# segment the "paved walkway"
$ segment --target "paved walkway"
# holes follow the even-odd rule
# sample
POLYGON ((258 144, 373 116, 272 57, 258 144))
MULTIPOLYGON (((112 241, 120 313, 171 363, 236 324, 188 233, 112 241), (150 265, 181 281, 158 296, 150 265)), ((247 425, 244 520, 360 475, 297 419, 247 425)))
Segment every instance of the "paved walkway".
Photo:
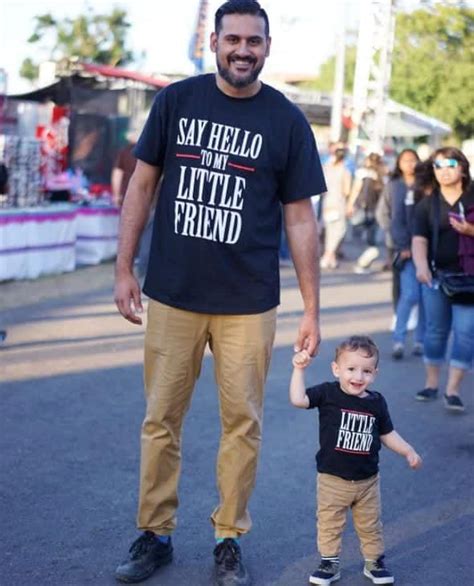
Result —
MULTIPOLYGON (((138 471, 139 429, 144 407, 141 380, 143 330, 120 319, 112 302, 112 264, 107 264, 37 281, 0 284, 0 324, 8 329, 8 339, 0 349, 0 418, 1 488, 0 584, 7 586, 74 586, 114 584, 112 572, 133 538, 138 471)), ((401 458, 384 450, 382 457, 384 512, 387 555, 399 583, 408 586, 426 583, 434 586, 472 584, 474 444, 472 377, 463 385, 468 413, 456 417, 445 412, 440 402, 426 405, 415 402, 412 394, 424 384, 421 360, 410 357, 398 364, 390 361, 390 336, 387 330, 391 315, 389 274, 378 272, 368 276, 353 275, 345 263, 341 268, 322 277, 322 352, 310 367, 309 380, 316 382, 330 378, 329 364, 337 341, 349 333, 370 333, 381 347, 382 359, 376 388, 386 394, 397 428, 421 451, 426 463, 420 472, 410 472, 401 458)), ((313 415, 289 407, 287 392, 293 341, 301 312, 301 302, 293 270, 282 268, 282 301, 278 316, 278 332, 267 387, 264 437, 258 483, 251 504, 254 530, 241 542, 256 586, 295 586, 305 584, 317 561, 314 548, 314 455, 318 433, 313 415)), ((172 565, 146 583, 159 586, 209 585, 213 533, 207 519, 216 501, 214 471, 219 431, 218 410, 211 357, 207 354, 185 427, 179 527, 175 536, 176 560, 172 565)), ((350 526, 344 541, 342 585, 358 586, 369 582, 361 576, 361 560, 354 532, 350 526)))

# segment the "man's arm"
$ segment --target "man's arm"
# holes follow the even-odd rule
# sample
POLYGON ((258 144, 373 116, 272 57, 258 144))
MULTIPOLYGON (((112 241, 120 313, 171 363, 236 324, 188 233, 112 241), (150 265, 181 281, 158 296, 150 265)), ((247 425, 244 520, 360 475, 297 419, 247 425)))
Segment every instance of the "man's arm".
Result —
POLYGON ((143 320, 136 314, 142 310, 139 284, 133 273, 133 262, 139 239, 149 215, 153 195, 161 172, 159 168, 149 165, 141 160, 137 160, 136 168, 130 180, 122 208, 120 223, 118 249, 115 273, 115 302, 122 316, 129 321, 135 324, 141 324, 143 320))
POLYGON ((295 351, 307 350, 311 357, 317 354, 320 342, 319 313, 319 255, 317 223, 310 199, 303 199, 291 203, 285 204, 283 208, 286 233, 304 304, 304 314, 301 321, 295 346, 295 351))

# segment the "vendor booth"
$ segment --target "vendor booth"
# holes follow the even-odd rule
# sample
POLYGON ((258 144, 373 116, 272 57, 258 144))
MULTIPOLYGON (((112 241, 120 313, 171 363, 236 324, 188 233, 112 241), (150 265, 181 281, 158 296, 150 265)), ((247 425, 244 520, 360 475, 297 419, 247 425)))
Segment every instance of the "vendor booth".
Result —
POLYGON ((170 82, 164 78, 153 78, 117 68, 88 64, 74 64, 73 68, 50 85, 26 94, 8 97, 8 116, 10 121, 16 119, 16 124, 3 127, 4 134, 0 136, 0 160, 5 162, 8 172, 7 193, 0 194, 0 281, 12 279, 34 279, 42 275, 71 271, 81 265, 96 264, 115 257, 120 210, 112 204, 110 182, 112 167, 118 151, 124 145, 127 128, 148 109, 156 92, 170 82))

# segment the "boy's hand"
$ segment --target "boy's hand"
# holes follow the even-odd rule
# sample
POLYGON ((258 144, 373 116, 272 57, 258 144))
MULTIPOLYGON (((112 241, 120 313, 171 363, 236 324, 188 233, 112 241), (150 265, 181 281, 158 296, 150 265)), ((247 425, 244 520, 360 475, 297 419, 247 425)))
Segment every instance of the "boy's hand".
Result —
POLYGON ((311 361, 311 357, 308 352, 308 351, 304 349, 294 354, 292 361, 294 367, 297 368, 305 368, 309 365, 311 361))
POLYGON ((421 467, 422 463, 422 459, 413 448, 412 450, 410 450, 406 456, 407 461, 411 469, 417 469, 421 467))

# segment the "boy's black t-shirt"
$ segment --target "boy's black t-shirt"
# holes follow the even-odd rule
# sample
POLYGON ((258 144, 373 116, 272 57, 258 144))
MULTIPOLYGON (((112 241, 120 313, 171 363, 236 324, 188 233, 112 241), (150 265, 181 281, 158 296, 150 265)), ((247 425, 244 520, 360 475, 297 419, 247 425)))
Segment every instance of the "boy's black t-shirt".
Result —
POLYGON ((394 429, 384 397, 376 391, 367 391, 368 395, 364 398, 349 395, 343 392, 338 382, 326 382, 306 389, 309 400, 309 409, 319 408, 319 432, 320 448, 316 456, 317 468, 319 472, 334 475, 349 480, 362 480, 375 475, 378 471, 379 452, 381 445, 380 436, 390 433, 394 429))
POLYGON ((172 84, 157 94, 149 117, 134 153, 138 159, 163 169, 163 179, 157 204, 150 258, 144 288, 146 294, 157 301, 186 310, 216 314, 252 314, 268 310, 279 304, 279 263, 278 254, 281 231, 281 204, 286 204, 324 192, 326 188, 313 133, 302 112, 276 90, 264 84, 254 97, 237 99, 227 96, 218 89, 214 75, 201 75, 172 84))

